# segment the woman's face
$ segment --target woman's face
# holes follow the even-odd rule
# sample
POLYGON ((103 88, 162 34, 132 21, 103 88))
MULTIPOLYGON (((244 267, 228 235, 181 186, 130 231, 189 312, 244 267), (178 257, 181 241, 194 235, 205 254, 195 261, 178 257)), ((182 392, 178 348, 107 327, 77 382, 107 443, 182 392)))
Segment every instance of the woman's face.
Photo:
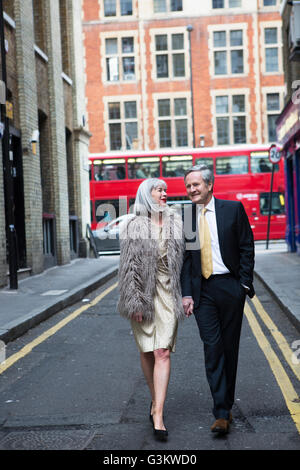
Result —
POLYGON ((164 186, 160 186, 160 185, 152 189, 151 194, 152 197, 155 202, 161 206, 166 206, 167 200, 167 196, 166 189, 164 186))

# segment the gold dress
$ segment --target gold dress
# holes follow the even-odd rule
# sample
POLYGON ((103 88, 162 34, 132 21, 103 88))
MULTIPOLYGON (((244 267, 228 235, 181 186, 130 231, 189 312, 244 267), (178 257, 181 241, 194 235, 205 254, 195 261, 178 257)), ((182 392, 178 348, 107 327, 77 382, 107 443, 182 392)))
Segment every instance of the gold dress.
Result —
POLYGON ((154 299, 154 319, 153 323, 139 322, 131 320, 132 330, 138 347, 141 352, 149 352, 160 348, 169 349, 174 353, 178 326, 178 321, 175 315, 173 307, 173 300, 170 287, 170 277, 167 258, 167 251, 165 243, 161 237, 161 227, 159 227, 159 239, 158 243, 159 253, 157 265, 156 292, 154 299))

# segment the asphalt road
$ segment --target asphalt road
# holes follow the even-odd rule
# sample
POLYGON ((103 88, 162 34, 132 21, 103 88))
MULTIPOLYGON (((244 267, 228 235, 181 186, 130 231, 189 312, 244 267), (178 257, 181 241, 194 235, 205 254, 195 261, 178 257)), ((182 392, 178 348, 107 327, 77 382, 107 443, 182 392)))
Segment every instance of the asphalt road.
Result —
POLYGON ((300 335, 260 283, 256 281, 258 304, 249 303, 243 323, 236 393, 231 431, 226 437, 218 438, 209 431, 214 420, 211 412, 212 402, 205 375, 202 346, 194 318, 187 319, 179 328, 176 351, 172 356, 172 369, 165 411, 165 422, 170 434, 167 444, 154 441, 148 415, 150 397, 140 368, 138 352, 128 322, 120 317, 116 310, 117 295, 116 278, 85 299, 55 315, 7 346, 5 367, 0 370, 0 450, 80 449, 110 451, 142 450, 151 451, 173 450, 179 452, 209 450, 300 450, 300 364, 293 364, 292 355, 294 350, 294 362, 300 362, 300 351, 291 348, 300 339, 300 335))

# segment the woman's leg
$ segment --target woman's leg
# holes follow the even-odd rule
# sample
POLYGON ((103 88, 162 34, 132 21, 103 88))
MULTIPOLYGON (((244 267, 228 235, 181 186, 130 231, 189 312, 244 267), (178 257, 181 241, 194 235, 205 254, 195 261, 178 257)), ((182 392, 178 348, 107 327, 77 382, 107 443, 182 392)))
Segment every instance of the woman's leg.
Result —
POLYGON ((155 406, 153 415, 154 425, 155 429, 165 429, 163 421, 163 410, 166 397, 167 391, 170 375, 171 364, 170 357, 170 353, 169 349, 158 349, 154 351, 154 356, 155 360, 154 365, 153 379, 154 387, 154 397, 155 406))
POLYGON ((153 403, 152 409, 154 408, 155 400, 154 385, 153 381, 154 367, 154 355, 152 351, 151 352, 147 352, 145 353, 141 352, 140 355, 141 364, 144 375, 149 388, 152 400, 152 405, 153 403))

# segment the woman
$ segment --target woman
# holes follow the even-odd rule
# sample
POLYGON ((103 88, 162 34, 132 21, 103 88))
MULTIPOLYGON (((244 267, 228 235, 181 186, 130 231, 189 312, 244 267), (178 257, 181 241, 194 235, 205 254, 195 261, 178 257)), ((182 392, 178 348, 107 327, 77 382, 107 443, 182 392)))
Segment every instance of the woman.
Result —
POLYGON ((142 182, 138 189, 134 209, 134 217, 130 219, 120 232, 120 261, 119 276, 120 296, 118 307, 120 314, 126 318, 130 319, 133 332, 140 354, 141 364, 151 395, 150 419, 152 423, 155 437, 160 440, 166 440, 168 435, 163 419, 163 411, 170 375, 170 352, 174 352, 177 333, 178 320, 184 318, 181 295, 180 278, 184 249, 183 226, 181 217, 169 209, 166 203, 167 198, 165 182, 156 178, 151 178, 142 182))

